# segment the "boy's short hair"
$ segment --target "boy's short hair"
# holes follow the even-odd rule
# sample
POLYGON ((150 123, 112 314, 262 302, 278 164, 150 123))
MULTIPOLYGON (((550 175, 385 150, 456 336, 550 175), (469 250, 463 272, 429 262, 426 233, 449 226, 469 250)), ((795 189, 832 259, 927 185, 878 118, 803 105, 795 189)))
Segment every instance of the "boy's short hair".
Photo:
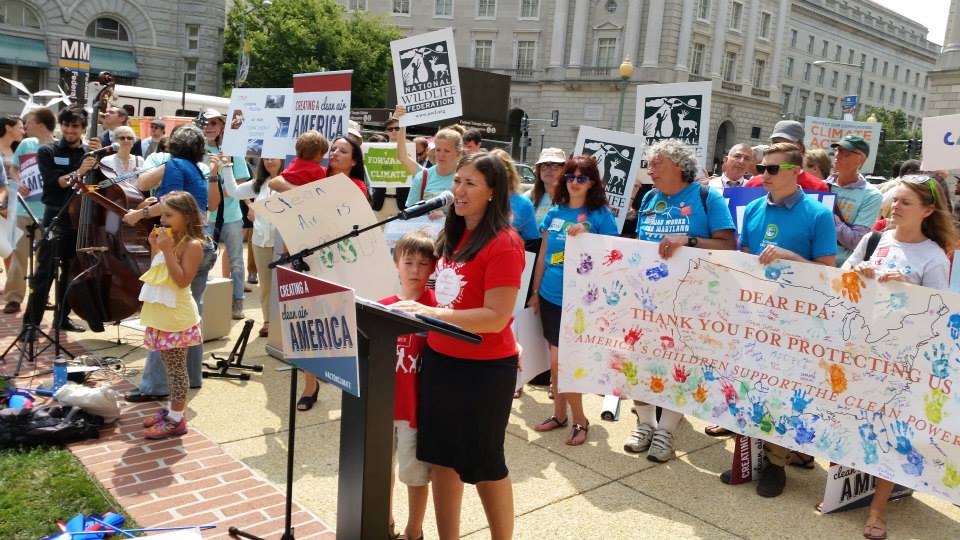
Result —
POLYGON ((398 240, 395 246, 393 256, 395 262, 398 262, 401 257, 412 254, 421 256, 435 262, 438 258, 436 254, 435 242, 432 236, 426 230, 416 230, 407 233, 398 240))
POLYGON ((312 130, 306 132, 299 136, 295 144, 296 156, 302 159, 313 160, 318 156, 326 155, 329 145, 324 136, 318 131, 312 130))
POLYGON ((791 143, 777 143, 772 145, 771 145, 765 150, 764 155, 765 157, 773 154, 783 154, 785 157, 785 163, 796 165, 799 167, 803 167, 803 154, 798 146, 791 143))

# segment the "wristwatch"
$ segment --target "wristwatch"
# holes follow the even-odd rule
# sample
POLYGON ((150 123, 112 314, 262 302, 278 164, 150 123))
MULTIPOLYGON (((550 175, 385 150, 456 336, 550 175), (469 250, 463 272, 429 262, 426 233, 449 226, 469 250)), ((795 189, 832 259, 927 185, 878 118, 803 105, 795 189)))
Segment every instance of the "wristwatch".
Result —
POLYGON ((696 247, 698 244, 698 237, 688 236, 687 244, 685 244, 689 247, 696 247))

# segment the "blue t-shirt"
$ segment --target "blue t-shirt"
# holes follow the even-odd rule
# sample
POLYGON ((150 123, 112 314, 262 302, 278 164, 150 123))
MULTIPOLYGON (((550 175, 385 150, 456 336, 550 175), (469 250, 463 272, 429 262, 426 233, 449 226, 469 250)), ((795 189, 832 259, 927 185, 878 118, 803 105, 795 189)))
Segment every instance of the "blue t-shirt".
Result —
MULTIPOLYGON (((242 213, 240 207, 239 200, 229 197, 224 194, 224 223, 230 223, 242 220, 242 213)), ((250 178, 249 169, 243 156, 232 156, 234 178, 240 183, 250 178)), ((208 220, 212 225, 216 220, 217 210, 208 212, 208 220)), ((207 153, 220 154, 220 148, 213 146, 207 146, 207 153)), ((216 189, 216 186, 212 186, 211 189, 216 189)))
POLYGON ((412 176, 412 183, 407 196, 406 206, 411 206, 422 200, 426 200, 443 192, 443 191, 450 190, 455 176, 455 172, 449 175, 440 175, 437 171, 437 166, 434 165, 427 169, 427 181, 425 189, 423 187, 423 167, 412 176), (423 196, 421 199, 421 190, 423 190, 423 196))
POLYGON ((541 231, 547 232, 547 241, 545 253, 545 268, 538 292, 540 297, 555 305, 562 305, 563 281, 563 268, 566 232, 569 227, 579 223, 584 223, 588 232, 616 236, 619 232, 615 218, 609 208, 605 207, 590 211, 585 208, 572 209, 565 205, 552 207, 544 217, 540 225, 541 231))
POLYGON ((511 194, 509 201, 513 214, 512 225, 524 241, 540 238, 540 234, 534 214, 534 210, 532 202, 524 195, 515 192, 511 194))
POLYGON ((654 188, 644 196, 637 223, 638 239, 658 242, 666 235, 684 235, 701 238, 711 238, 714 232, 722 230, 734 230, 735 228, 728 206, 722 195, 711 189, 707 188, 706 207, 710 211, 706 212, 701 197, 701 188, 700 183, 694 182, 676 194, 669 196, 654 188))
POLYGON ((156 191, 158 198, 172 191, 187 191, 195 198, 199 208, 203 209, 207 207, 208 195, 208 185, 203 175, 196 164, 181 158, 171 158, 166 163, 162 180, 156 191))
POLYGON ((810 261, 819 257, 837 254, 836 234, 832 212, 820 202, 811 199, 801 192, 800 198, 791 208, 785 205, 771 205, 767 196, 757 199, 748 204, 744 212, 744 224, 740 237, 741 246, 747 248, 750 254, 759 254, 766 246, 771 244, 789 250, 810 261))
MULTIPOLYGON (((11 159, 13 166, 18 169, 21 183, 31 187, 31 191, 37 193, 23 198, 37 219, 42 219, 45 207, 41 200, 42 196, 42 179, 37 161, 37 152, 42 145, 37 138, 24 138, 18 146, 11 159)), ((8 204, 12 203, 16 199, 17 183, 10 178, 7 178, 8 186, 11 189, 8 204)), ((19 204, 17 204, 17 216, 27 217, 29 213, 19 204)))

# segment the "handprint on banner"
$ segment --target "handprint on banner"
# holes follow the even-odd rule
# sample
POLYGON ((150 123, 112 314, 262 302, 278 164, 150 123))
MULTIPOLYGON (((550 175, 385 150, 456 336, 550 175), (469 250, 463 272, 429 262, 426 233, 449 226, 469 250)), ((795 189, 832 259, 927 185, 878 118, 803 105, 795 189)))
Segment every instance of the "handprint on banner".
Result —
POLYGON ((906 306, 907 300, 907 294, 900 292, 902 293, 891 293, 887 299, 879 299, 874 303, 879 306, 886 307, 889 311, 894 311, 902 309, 906 306))
POLYGON ((702 367, 703 375, 704 379, 709 382, 715 381, 717 379, 716 374, 713 367, 708 365, 702 367))
POLYGON ((795 428, 795 440, 799 445, 808 444, 814 440, 816 433, 812 427, 807 427, 804 421, 800 419, 795 428))
POLYGON ((583 300, 585 304, 590 305, 594 303, 598 299, 599 293, 599 288, 593 283, 589 284, 586 292, 584 295, 583 300))
MULTIPOLYGON (((914 432, 907 422, 898 419, 893 425, 893 432, 895 436, 896 444, 896 450, 898 453, 906 455, 913 450, 911 440, 914 434, 914 432)), ((887 444, 890 445, 889 441, 887 444)))
POLYGON ((859 434, 861 439, 861 443, 864 453, 864 460, 866 464, 877 464, 878 460, 877 437, 874 431, 872 423, 868 422, 859 425, 859 434))
POLYGON ((583 309, 577 308, 575 311, 575 317, 573 329, 574 333, 579 335, 586 331, 586 324, 585 313, 583 309))
POLYGON ((642 264, 643 260, 643 253, 637 251, 632 253, 632 254, 628 260, 628 264, 631 266, 638 266, 642 264))
POLYGON ((653 299, 653 295, 650 288, 644 287, 634 292, 634 297, 640 301, 641 307, 642 310, 650 312, 656 311, 656 305, 653 299))
POLYGON ((950 328, 951 338, 956 341, 956 340, 960 339, 960 312, 951 314, 948 320, 947 326, 950 328))
POLYGON ((633 327, 625 332, 624 338, 624 342, 631 347, 635 345, 643 335, 643 330, 638 327, 633 327))
POLYGON ((605 266, 610 266, 624 258, 622 252, 616 249, 612 249, 614 250, 610 250, 604 258, 602 264, 605 266))
POLYGON ((813 400, 813 398, 807 398, 809 391, 797 389, 794 393, 791 402, 793 411, 797 413, 803 413, 806 408, 813 400))
POLYGON ((950 489, 955 489, 960 487, 960 472, 956 466, 951 462, 946 462, 945 471, 943 481, 944 486, 950 489))
POLYGON ((682 384, 686 381, 689 375, 687 371, 685 366, 675 365, 673 371, 673 379, 677 382, 682 384))
POLYGON ((666 264, 661 262, 659 265, 646 269, 645 274, 648 280, 655 282, 659 280, 668 276, 669 272, 668 268, 666 264))
POLYGON ((765 406, 765 402, 759 398, 751 397, 751 410, 750 415, 754 425, 759 425, 764 417, 768 413, 765 406))
POLYGON ((795 273, 790 270, 790 264, 779 261, 766 265, 764 268, 764 273, 766 278, 775 281, 786 275, 791 275, 795 273))
POLYGON ((692 394, 692 396, 696 402, 701 404, 705 402, 708 396, 708 392, 706 388, 702 384, 698 384, 696 390, 692 394))
POLYGON ((941 378, 947 378, 950 376, 949 369, 949 358, 943 343, 935 344, 932 345, 930 353, 924 352, 924 358, 931 363, 931 371, 934 376, 941 378))
POLYGON ((651 390, 655 393, 662 393, 665 389, 663 378, 658 376, 653 376, 649 385, 651 390))
POLYGON ((587 275, 592 271, 593 267, 593 262, 592 257, 588 254, 581 254, 580 262, 577 269, 577 273, 580 275, 587 275))
POLYGON ((860 276, 854 271, 842 273, 841 278, 833 280, 832 284, 834 291, 839 292, 847 299, 854 303, 859 303, 861 296, 861 290, 866 288, 866 284, 860 276))
POLYGON ((609 306, 616 306, 622 298, 625 291, 622 283, 618 279, 612 283, 609 292, 606 287, 603 287, 603 292, 605 296, 606 302, 609 306))
POLYGON ((941 423, 945 414, 943 411, 943 407, 948 397, 941 389, 933 389, 930 394, 924 395, 925 413, 928 420, 937 424, 941 423))

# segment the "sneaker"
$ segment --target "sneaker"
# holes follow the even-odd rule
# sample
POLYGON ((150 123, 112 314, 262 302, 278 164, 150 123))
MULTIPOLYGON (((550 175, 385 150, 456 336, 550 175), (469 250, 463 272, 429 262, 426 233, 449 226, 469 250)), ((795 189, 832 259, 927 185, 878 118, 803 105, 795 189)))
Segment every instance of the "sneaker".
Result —
POLYGON ((239 299, 233 299, 232 304, 232 320, 243 320, 243 298, 239 299))
POLYGON ((143 428, 149 428, 166 419, 169 413, 168 409, 162 408, 151 416, 144 419, 143 422, 143 428))
POLYGON ((176 436, 180 436, 187 433, 187 423, 185 417, 178 422, 173 422, 168 416, 160 422, 144 430, 144 437, 147 439, 161 439, 176 436))
POLYGON ((663 429, 656 429, 653 433, 652 440, 649 446, 649 451, 647 457, 649 461, 664 463, 669 461, 675 457, 675 452, 673 446, 673 434, 663 429))
POLYGON ((258 275, 256 271, 248 272, 247 283, 252 284, 258 284, 258 275))
POLYGON ((20 302, 11 301, 6 303, 3 309, 3 313, 8 314, 12 314, 17 313, 21 310, 21 306, 20 302))
POLYGON ((783 466, 778 466, 768 463, 762 471, 762 475, 756 489, 757 494, 763 497, 774 497, 778 496, 783 492, 785 485, 785 470, 783 466))
POLYGON ((624 450, 629 453, 641 453, 647 451, 651 444, 654 431, 653 427, 646 423, 639 423, 639 418, 637 425, 625 441, 624 446, 624 450))

